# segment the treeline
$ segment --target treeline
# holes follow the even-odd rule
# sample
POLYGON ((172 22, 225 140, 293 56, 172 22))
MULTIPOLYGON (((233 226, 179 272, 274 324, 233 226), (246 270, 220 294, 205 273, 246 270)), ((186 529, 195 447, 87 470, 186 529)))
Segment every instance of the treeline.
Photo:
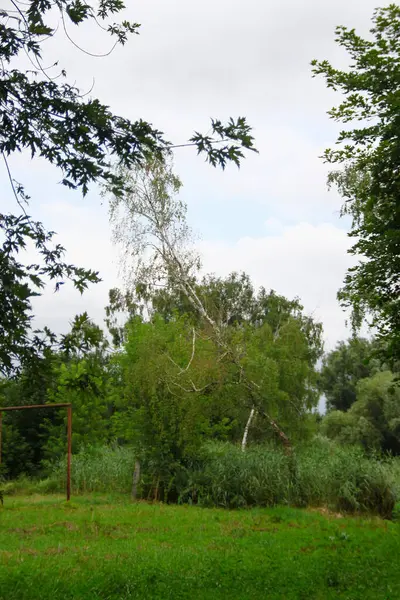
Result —
MULTIPOLYGON (((48 348, 41 358, 34 357, 17 377, 1 380, 0 401, 2 406, 73 402, 73 453, 113 444, 132 447, 151 478, 161 489, 183 468, 199 460, 204 444, 211 441, 230 442, 246 450, 248 445, 274 444, 290 457, 299 445, 321 434, 343 445, 359 445, 367 452, 380 451, 400 454, 400 391, 393 374, 380 362, 377 342, 356 338, 340 343, 335 350, 323 356, 321 324, 305 314, 299 300, 290 300, 272 291, 255 290, 247 274, 234 273, 224 279, 211 276, 190 282, 212 325, 188 302, 186 294, 166 288, 150 292, 144 287, 127 294, 112 289, 106 312, 106 331, 93 323, 86 314, 75 317, 70 330, 51 352, 48 348), (316 409, 323 393, 327 400, 327 416, 320 416, 316 409)), ((45 409, 3 414, 3 475, 10 480, 24 474, 35 475, 43 474, 66 454, 66 416, 63 410, 45 409)))
MULTIPOLYGON (((134 295, 111 289, 105 331, 91 321, 86 313, 76 317, 68 334, 63 336, 57 348, 32 361, 18 376, 1 382, 1 405, 16 405, 73 402, 73 453, 88 445, 97 446, 113 442, 133 445, 162 472, 173 464, 193 458, 205 440, 218 440, 239 443, 273 440, 292 444, 308 435, 315 428, 316 416, 311 413, 319 399, 317 363, 322 351, 322 326, 305 315, 298 300, 290 301, 274 292, 255 291, 247 274, 233 274, 224 280, 211 276, 192 284, 224 340, 222 348, 211 327, 187 304, 185 296, 163 289, 150 297, 142 290, 134 295), (257 399, 248 381, 255 381, 257 399)), ((63 410, 44 410, 4 413, 3 450, 3 468, 9 478, 23 473, 38 473, 51 461, 58 459, 65 453, 66 416, 63 410)))

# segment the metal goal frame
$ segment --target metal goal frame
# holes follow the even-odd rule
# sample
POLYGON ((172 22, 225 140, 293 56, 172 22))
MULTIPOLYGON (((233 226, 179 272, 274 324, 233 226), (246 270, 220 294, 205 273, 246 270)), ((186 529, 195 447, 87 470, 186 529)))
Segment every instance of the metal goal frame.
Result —
POLYGON ((5 407, 0 407, 0 466, 2 462, 2 413, 10 411, 33 409, 54 408, 67 408, 67 462, 66 485, 66 498, 68 502, 71 497, 71 468, 72 446, 72 403, 56 403, 54 404, 32 405, 5 407))

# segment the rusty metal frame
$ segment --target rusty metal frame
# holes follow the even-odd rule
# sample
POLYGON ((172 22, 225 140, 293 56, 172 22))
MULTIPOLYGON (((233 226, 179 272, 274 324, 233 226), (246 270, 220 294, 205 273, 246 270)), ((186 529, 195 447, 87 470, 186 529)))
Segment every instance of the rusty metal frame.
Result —
POLYGON ((72 403, 58 403, 54 404, 32 405, 5 407, 0 407, 0 466, 2 461, 2 412, 30 409, 53 408, 67 408, 67 468, 66 491, 67 501, 69 501, 71 496, 71 467, 72 445, 72 403))

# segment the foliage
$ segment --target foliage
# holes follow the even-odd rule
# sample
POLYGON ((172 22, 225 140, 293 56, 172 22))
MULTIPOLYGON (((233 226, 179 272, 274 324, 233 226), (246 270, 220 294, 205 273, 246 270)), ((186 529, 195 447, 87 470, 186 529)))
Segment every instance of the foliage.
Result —
MULTIPOLYGON (((107 341, 102 330, 85 314, 75 317, 69 333, 61 337, 59 347, 24 371, 17 380, 4 382, 4 404, 73 402, 73 453, 79 452, 80 448, 105 444, 115 439, 121 444, 133 444, 137 449, 142 466, 144 488, 150 496, 169 494, 192 460, 196 460, 204 441, 211 439, 241 441, 252 398, 238 365, 227 359, 223 350, 208 333, 207 328, 194 328, 191 315, 179 315, 166 319, 155 312, 149 321, 138 315, 130 317, 123 330, 123 343, 118 352, 110 354, 107 341)), ((299 317, 286 314, 274 333, 268 323, 230 325, 226 327, 225 340, 241 351, 240 364, 258 382, 261 401, 259 406, 281 421, 294 441, 308 437, 315 427, 309 411, 317 401, 314 366, 310 358, 310 346, 302 327, 303 320, 299 317)), ((33 475, 46 468, 49 461, 59 460, 66 452, 66 415, 64 410, 43 409, 29 414, 25 411, 5 417, 5 454, 9 477, 15 477, 25 472, 33 475)), ((275 435, 261 412, 255 418, 248 436, 249 442, 275 440, 275 435)))
POLYGON ((65 249, 59 244, 52 246, 53 232, 46 232, 41 223, 32 221, 26 216, 14 217, 10 215, 0 215, 0 230, 4 237, 0 253, 0 374, 7 375, 48 353, 56 337, 46 328, 42 331, 36 330, 32 331, 32 312, 31 299, 39 295, 48 280, 54 281, 56 292, 67 279, 82 293, 90 282, 98 282, 99 278, 97 273, 62 262, 65 249), (18 255, 27 248, 29 244, 34 246, 38 254, 38 263, 26 265, 18 259, 18 255))
POLYGON ((133 444, 138 450, 143 472, 149 478, 145 486, 161 496, 176 486, 175 478, 196 458, 205 440, 212 439, 241 441, 252 400, 251 392, 241 374, 241 368, 257 382, 260 399, 259 412, 249 436, 250 440, 276 439, 262 413, 263 409, 282 423, 293 439, 305 438, 309 430, 309 411, 317 402, 316 390, 312 386, 316 376, 310 358, 308 341, 301 328, 301 322, 291 317, 281 323, 278 335, 274 335, 268 323, 255 325, 243 323, 240 327, 229 326, 224 334, 227 342, 241 352, 240 367, 226 357, 226 353, 204 327, 193 327, 190 315, 176 315, 166 320, 156 312, 149 322, 138 316, 132 317, 125 327, 125 344, 112 360, 114 411, 112 418, 113 435, 121 442, 133 444))
MULTIPOLYGON (((109 376, 107 368, 108 357, 107 352, 108 343, 104 336, 104 332, 90 320, 87 313, 75 317, 70 332, 62 338, 62 352, 59 363, 54 367, 53 376, 53 389, 48 390, 47 398, 49 402, 58 403, 72 402, 73 410, 73 421, 72 446, 73 452, 78 452, 79 448, 86 445, 106 443, 110 438, 110 425, 109 420, 112 406, 109 397, 109 376)), ((66 411, 59 411, 55 420, 45 422, 43 427, 46 439, 44 446, 45 455, 48 460, 53 460, 65 453, 65 436, 67 420, 66 411)))
POLYGON ((134 505, 114 495, 105 497, 77 498, 69 508, 56 497, 6 500, 6 508, 1 511, 0 542, 5 567, 0 570, 0 594, 9 600, 63 600, 73 598, 139 599, 143 598, 179 600, 190 598, 222 600, 232 596, 240 600, 251 599, 311 598, 368 600, 400 596, 400 587, 396 557, 399 552, 398 525, 377 519, 339 518, 334 515, 287 508, 239 511, 207 510, 191 507, 139 504, 134 505))
POLYGON ((321 391, 324 393, 327 399, 327 410, 334 410, 347 411, 356 400, 356 390, 358 382, 362 379, 370 376, 379 370, 381 366, 380 361, 376 358, 377 350, 376 342, 361 338, 354 337, 345 342, 339 342, 334 350, 324 356, 319 382, 321 391))
POLYGON ((342 447, 323 438, 316 438, 313 443, 303 448, 299 454, 296 470, 296 476, 292 492, 295 504, 304 506, 325 504, 340 511, 349 512, 365 511, 375 513, 387 518, 391 518, 397 496, 398 484, 398 474, 395 468, 395 461, 376 455, 366 455, 361 448, 348 445, 342 447))
POLYGON ((360 444, 367 449, 379 449, 396 454, 400 454, 400 391, 394 380, 394 375, 390 371, 377 372, 374 376, 360 380, 357 387, 357 399, 348 412, 334 411, 328 414, 322 421, 321 430, 329 437, 337 440, 343 444, 360 444))
MULTIPOLYGON (((108 343, 102 330, 91 322, 87 314, 76 315, 69 333, 61 337, 51 350, 47 348, 40 357, 32 357, 18 376, 11 379, 5 379, 0 382, 0 406, 18 406, 64 402, 72 402, 74 415, 73 420, 73 449, 78 450, 80 444, 108 442, 110 429, 108 421, 110 405, 108 400, 109 382, 107 349, 108 343)), ((66 410, 47 408, 45 409, 24 410, 4 413, 3 460, 6 476, 14 478, 23 473, 34 475, 41 472, 46 460, 60 457, 66 452, 66 410)))
MULTIPOLYGON (((291 443, 278 418, 303 417, 304 410, 316 403, 314 365, 321 351, 321 326, 302 314, 302 308, 297 300, 291 302, 272 293, 268 297, 263 289, 256 298, 248 277, 234 275, 226 281, 210 278, 199 285, 196 278, 200 265, 200 258, 193 244, 193 236, 186 220, 186 205, 179 195, 181 183, 173 172, 171 164, 162 164, 158 161, 149 161, 145 169, 138 168, 124 174, 130 191, 125 197, 111 196, 111 216, 116 241, 122 247, 129 291, 137 296, 137 304, 144 301, 146 312, 151 315, 158 305, 165 320, 170 323, 179 312, 189 316, 193 329, 193 338, 208 336, 214 347, 216 364, 230 373, 230 393, 252 413, 262 417, 289 451, 291 443), (288 352, 289 339, 294 349, 288 352), (223 320, 229 310, 228 324, 223 320), (269 313, 273 328, 268 324, 269 313), (280 369, 278 355, 282 360, 280 369)), ((193 381, 189 384, 192 391, 199 392, 193 381)), ((117 294, 117 306, 121 296, 117 294)))
MULTIPOLYGON (((52 422, 56 416, 55 411, 51 409, 37 409, 33 410, 23 410, 3 413, 2 461, 4 472, 9 478, 14 478, 24 473, 32 475, 38 474, 41 469, 41 463, 44 458, 44 443, 42 427, 45 421, 52 422)), ((18 378, 0 380, 0 406, 21 406, 35 404, 46 404, 49 391, 54 384, 53 370, 56 358, 53 353, 46 351, 42 357, 29 361, 18 378)))
MULTIPOLYGON (((304 309, 298 298, 290 300, 272 290, 268 292, 262 287, 256 292, 248 274, 233 272, 225 278, 217 277, 212 274, 205 275, 199 282, 194 277, 191 283, 207 312, 220 328, 249 324, 255 327, 265 324, 269 325, 274 336, 279 336, 280 328, 291 319, 295 319, 307 338, 309 345, 310 361, 313 365, 322 353, 322 325, 304 314, 304 309)), ((170 286, 163 289, 157 288, 151 296, 146 296, 152 310, 162 315, 166 321, 172 319, 176 313, 190 315, 191 322, 195 325, 201 325, 201 315, 188 300, 186 295, 179 289, 170 286)))
POLYGON ((227 434, 233 421, 228 414, 224 417, 223 405, 230 401, 213 392, 219 388, 221 375, 211 359, 217 353, 210 341, 196 338, 196 354, 192 355, 193 343, 192 330, 187 325, 184 317, 168 324, 159 317, 148 323, 142 321, 140 317, 134 317, 127 326, 127 339, 123 351, 114 358, 116 380, 121 382, 115 400, 116 411, 112 418, 114 433, 120 441, 133 444, 137 448, 142 465, 142 472, 147 473, 150 482, 161 494, 166 492, 174 477, 175 472, 197 451, 205 438, 227 434))
MULTIPOLYGON (((85 195, 90 183, 103 180, 109 182, 116 193, 123 191, 123 181, 115 173, 110 164, 110 157, 116 157, 119 162, 127 167, 139 164, 146 158, 157 153, 158 157, 169 147, 160 132, 142 120, 132 123, 126 119, 113 115, 109 109, 97 100, 80 94, 77 88, 47 75, 42 65, 43 43, 47 37, 55 35, 54 16, 50 14, 52 3, 32 0, 26 5, 16 0, 16 12, 4 10, 0 13, 1 22, 0 55, 2 59, 2 81, 0 90, 2 122, 2 135, 0 139, 0 151, 5 155, 28 148, 33 156, 38 154, 61 169, 64 176, 62 183, 71 188, 81 188, 85 195), (22 71, 11 67, 12 62, 24 53, 28 55, 35 70, 22 71)), ((67 38, 74 43, 68 31, 69 24, 79 26, 90 20, 106 27, 107 33, 116 39, 116 43, 125 44, 129 34, 138 33, 139 24, 124 21, 120 24, 108 22, 109 17, 122 12, 125 7, 121 0, 103 0, 99 3, 60 0, 56 7, 62 27, 67 38)), ((191 141, 200 153, 204 153, 211 164, 225 166, 231 159, 238 165, 243 155, 243 149, 253 149, 253 140, 245 118, 239 118, 224 125, 218 120, 212 120, 212 137, 196 133, 191 141), (214 147, 213 142, 222 138, 226 145, 214 147)))
POLYGON ((192 498, 207 505, 235 508, 246 506, 271 506, 277 504, 288 504, 296 506, 317 506, 326 505, 333 509, 352 512, 357 511, 375 512, 386 517, 391 517, 395 502, 395 486, 389 463, 385 463, 378 458, 367 458, 360 449, 352 447, 342 448, 323 440, 315 440, 313 444, 298 448, 295 456, 289 457, 276 448, 265 446, 249 448, 246 453, 231 445, 220 446, 216 445, 209 446, 209 453, 202 468, 193 474, 184 499, 192 498))
POLYGON ((345 98, 340 105, 329 112, 331 117, 346 124, 338 139, 339 148, 325 151, 325 159, 330 163, 343 165, 343 170, 331 173, 330 182, 336 184, 345 201, 341 212, 352 215, 353 223, 350 236, 357 239, 351 249, 351 254, 361 257, 357 265, 349 270, 345 279, 345 284, 339 295, 342 305, 353 307, 353 324, 358 327, 364 315, 372 315, 372 325, 377 329, 386 361, 393 364, 400 355, 400 296, 399 292, 400 266, 399 246, 400 242, 400 206, 399 202, 400 184, 398 169, 400 150, 399 124, 400 24, 400 6, 391 3, 388 7, 378 9, 374 12, 370 39, 362 39, 354 30, 341 26, 336 29, 336 41, 349 53, 351 64, 348 70, 337 70, 327 61, 313 61, 313 75, 323 75, 329 88, 344 94, 345 98), (346 125, 355 122, 353 129, 346 125))

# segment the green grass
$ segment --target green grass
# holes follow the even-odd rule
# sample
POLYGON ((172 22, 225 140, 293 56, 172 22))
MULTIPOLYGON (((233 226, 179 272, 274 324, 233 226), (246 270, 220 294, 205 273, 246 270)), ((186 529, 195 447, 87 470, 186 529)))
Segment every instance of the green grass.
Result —
POLYGON ((0 509, 0 600, 143 599, 294 599, 328 599, 332 598, 387 600, 400 598, 398 559, 400 551, 400 525, 377 518, 343 518, 339 515, 282 507, 236 511, 143 503, 131 504, 122 496, 107 496, 76 497, 69 505, 59 496, 6 497, 4 509, 0 509))

